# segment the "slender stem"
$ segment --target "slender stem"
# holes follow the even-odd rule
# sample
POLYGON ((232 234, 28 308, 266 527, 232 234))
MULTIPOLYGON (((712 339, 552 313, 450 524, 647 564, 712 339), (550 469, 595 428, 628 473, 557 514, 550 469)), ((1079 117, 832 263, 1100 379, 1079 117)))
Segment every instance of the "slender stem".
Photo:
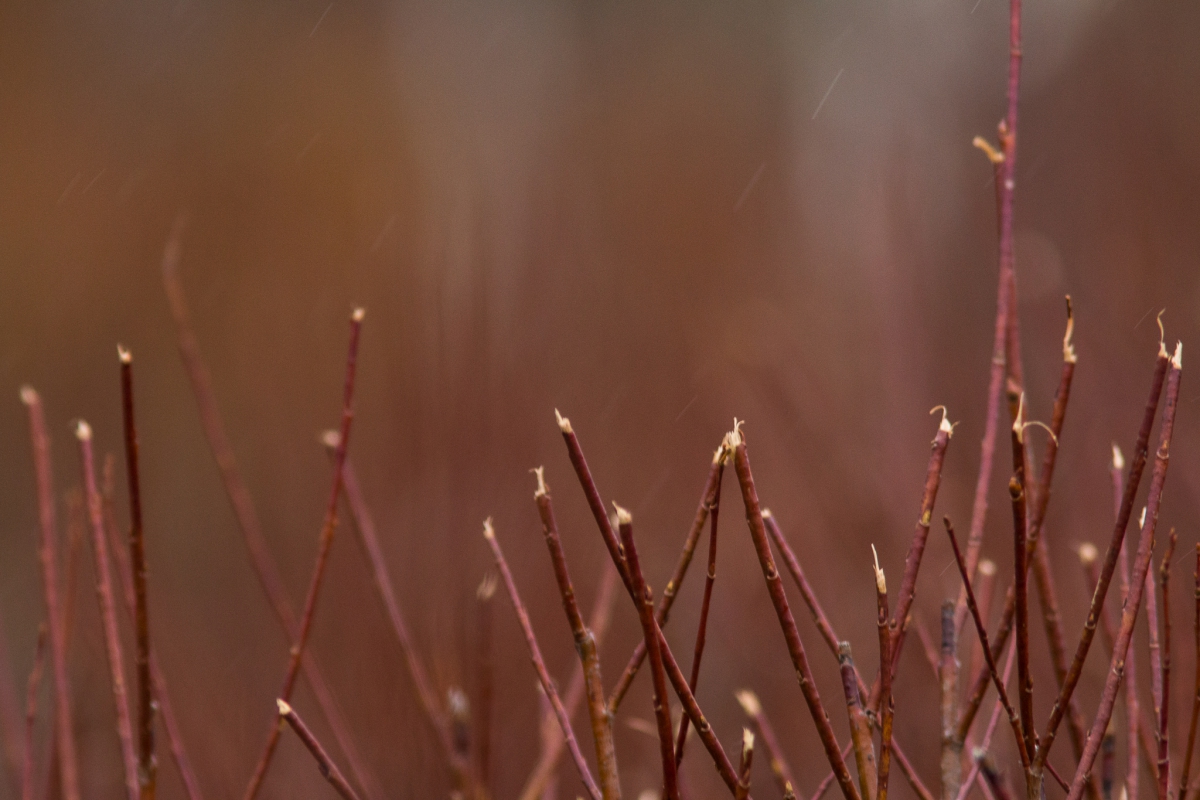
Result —
MULTIPOLYGON (((1051 712, 1033 765, 1035 773, 1045 764, 1069 701, 1082 674, 1083 665, 1094 638, 1099 616, 1112 578, 1148 453, 1149 441, 1169 359, 1165 348, 1160 346, 1150 393, 1134 453, 1121 507, 1105 557, 1101 573, 1071 665, 1051 712)), ((1103 731, 1102 727, 1097 735, 1095 745, 1099 746, 1099 736, 1103 731)), ((1139 586, 1136 594, 1142 594, 1139 586)))
POLYGON ((37 487, 41 543, 39 550, 49 638, 50 661, 54 692, 55 726, 61 786, 65 800, 79 800, 80 796, 76 750, 70 701, 70 692, 66 664, 66 638, 59 603, 57 528, 49 437, 46 431, 43 407, 40 397, 33 388, 26 386, 21 389, 21 398, 28 410, 34 464, 37 487))
POLYGON ((856 679, 856 673, 849 642, 842 642, 839 647, 839 664, 842 685, 846 703, 860 792, 864 800, 875 800, 878 782, 878 773, 870 726, 867 715, 863 707, 856 679))
POLYGON ((983 649, 988 674, 997 690, 998 700, 1005 711, 1011 724, 1023 767, 1029 769, 1030 755, 1020 720, 1009 699, 1005 687, 1006 679, 1001 677, 997 669, 992 648, 989 646, 985 623, 980 614, 973 590, 967 578, 968 574, 967 566, 961 552, 950 520, 946 517, 944 523, 958 567, 960 576, 966 588, 967 604, 983 649))
POLYGON ((481 582, 476 592, 478 615, 478 676, 476 724, 475 728, 476 778, 480 787, 487 795, 491 796, 491 751, 492 715, 494 704, 493 621, 493 607, 492 603, 497 585, 494 573, 489 572, 481 582))
MULTIPOLYGON (((337 506, 342 487, 345 459, 353 416, 353 405, 358 349, 362 324, 365 313, 361 307, 352 312, 350 323, 350 336, 344 385, 341 420, 331 488, 319 541, 316 561, 307 591, 297 636, 290 649, 288 663, 281 690, 278 695, 279 700, 290 701, 299 674, 302 656, 312 627, 318 598, 337 524, 337 506)), ((277 720, 271 726, 267 741, 244 795, 244 800, 253 800, 261 787, 279 740, 282 724, 277 720)))
MULTIPOLYGON (((536 800, 541 797, 555 773, 565 747, 565 740, 558 728, 552 707, 541 719, 541 729, 554 731, 520 794, 520 800, 536 800)), ((588 626, 598 647, 602 644, 611 616, 611 611, 617 595, 617 584, 618 578, 615 566, 610 562, 606 562, 603 571, 588 626)), ((584 697, 584 677, 582 664, 576 664, 563 701, 569 720, 573 718, 584 697)))
POLYGON ((28 681, 27 690, 24 737, 24 745, 21 775, 21 800, 34 800, 36 793, 34 783, 34 730, 36 719, 38 700, 38 693, 46 660, 47 626, 44 622, 39 629, 34 661, 28 681))
MULTIPOLYGON (((1159 442, 1147 500, 1146 514, 1131 577, 1130 592, 1126 602, 1114 655, 1101 697, 1100 705, 1081 760, 1078 765, 1067 800, 1078 800, 1093 764, 1105 729, 1109 721, 1124 669, 1124 657, 1131 639, 1151 559, 1154 533, 1158 518, 1169 458, 1170 445, 1177 405, 1181 373, 1181 345, 1178 345, 1171 361, 1171 369, 1168 380, 1159 442)), ((1044 759, 1045 748, 1039 755, 1044 759)), ((1136 483, 1131 476, 1130 485, 1136 483)))
POLYGON ((880 732, 880 754, 876 793, 877 800, 887 800, 892 747, 894 708, 892 693, 892 672, 891 645, 893 636, 885 573, 878 563, 878 555, 872 545, 877 608, 877 632, 879 651, 880 697, 879 704, 880 732))
POLYGON ((750 787, 753 756, 754 752, 755 736, 749 729, 743 729, 743 741, 739 771, 739 779, 738 786, 735 796, 735 800, 748 800, 750 787))
MULTIPOLYGON (((991 614, 991 609, 995 593, 997 570, 995 563, 989 559, 981 559, 977 566, 975 585, 976 600, 980 615, 986 626, 991 614)), ((984 654, 981 642, 976 638, 970 646, 970 660, 966 676, 969 678, 986 669, 984 654)))
POLYGON ((1196 544, 1196 565, 1194 573, 1194 589, 1195 611, 1193 630, 1195 673, 1193 699, 1187 743, 1178 792, 1178 800, 1185 800, 1185 793, 1188 791, 1197 730, 1197 724, 1200 719, 1200 543, 1196 544))
POLYGON ((941 621, 941 645, 939 669, 939 679, 941 694, 941 717, 942 725, 941 748, 941 783, 943 800, 954 800, 957 796, 962 778, 961 757, 961 744, 954 735, 958 715, 959 677, 959 662, 957 656, 957 640, 954 622, 954 602, 947 599, 942 606, 941 621))
MULTIPOLYGON (((727 446, 734 454, 734 462, 746 511, 747 521, 771 599, 778 617, 799 684, 815 724, 828 760, 836 775, 840 787, 847 800, 862 800, 841 755, 837 740, 822 702, 772 554, 748 458, 746 445, 737 424, 726 438, 727 446)), ((938 436, 948 438, 948 432, 940 431, 938 436)), ((908 586, 908 596, 911 604, 912 587, 908 586)))
MULTIPOLYGON (((239 471, 235 455, 219 411, 210 374, 201 354, 179 271, 184 220, 181 216, 174 225, 164 251, 162 267, 163 284, 175 325, 181 361, 190 384, 207 444, 216 464, 250 559, 250 563, 289 645, 297 640, 299 629, 297 618, 278 568, 270 552, 251 496, 239 471)), ((374 776, 367 770, 351 735, 349 727, 314 657, 306 651, 302 657, 303 672, 353 776, 371 800, 382 800, 384 793, 374 776)))
POLYGON ((1027 556, 1025 474, 1024 458, 1025 452, 1022 434, 1024 419, 1019 411, 1013 427, 1012 444, 1014 472, 1008 486, 1011 501, 1014 525, 1014 554, 1015 624, 1017 647, 1017 662, 1019 709, 1021 725, 1027 753, 1035 753, 1037 746, 1036 733, 1034 729, 1033 711, 1032 676, 1030 666, 1028 623, 1027 556))
POLYGON ((793 773, 784 755, 776 734, 766 715, 756 694, 749 690, 740 690, 734 694, 742 708, 753 724, 758 737, 761 741, 768 757, 771 770, 781 791, 786 793, 789 787, 794 787, 796 781, 793 773))
MULTIPOLYGON (((689 686, 694 694, 698 684, 701 661, 706 641, 706 631, 712 593, 716 575, 717 542, 721 479, 725 460, 718 458, 718 475, 715 492, 711 502, 708 565, 703 593, 696 637, 689 686)), ((676 746, 676 763, 681 765, 688 732, 689 720, 685 714, 680 722, 676 746)))
POLYGON ((1166 549, 1159 571, 1159 579, 1162 602, 1161 694, 1160 698, 1158 744, 1159 780, 1159 800, 1169 800, 1170 779, 1169 736, 1170 683, 1171 663, 1171 622, 1169 596, 1170 567, 1177 542, 1176 530, 1171 528, 1166 549))
MULTIPOLYGON (((1145 580, 1144 599, 1148 632, 1148 643, 1153 721, 1150 728, 1157 738, 1163 703, 1163 692, 1159 618, 1155 593, 1155 584, 1153 576, 1148 572, 1145 580)), ((1151 750, 1152 757, 1157 761, 1158 747, 1156 743, 1151 750)))
POLYGON ((484 522, 484 536, 491 550, 501 577, 516 613, 530 651, 531 659, 542 687, 556 714, 569 750, 579 772, 582 781, 592 800, 601 800, 601 793, 593 778, 573 732, 569 718, 547 669, 526 611, 507 563, 496 537, 490 519, 484 522))
MULTIPOLYGON (((657 623, 662 628, 667 622, 671 608, 688 570, 705 523, 712 508, 719 486, 728 454, 722 445, 716 452, 690 529, 683 546, 673 574, 660 598, 656 612, 657 623)), ((646 656, 645 640, 639 641, 624 670, 615 685, 609 700, 609 712, 614 716, 646 656)), ((569 420, 560 417, 560 427, 566 426, 563 433, 576 473, 586 490, 589 485, 595 487, 576 436, 570 428, 569 420)))
POLYGON ((91 530, 97 594, 116 715, 117 731, 124 765, 127 791, 130 800, 139 798, 138 760, 135 752, 119 633, 115 613, 102 504, 95 475, 91 427, 81 419, 76 426, 76 435, 79 441, 86 502, 91 530))
POLYGON ((667 800, 680 800, 678 783, 665 671, 654 615, 653 595, 644 580, 633 536, 631 515, 623 508, 615 506, 620 534, 630 581, 631 593, 638 605, 638 611, 646 642, 652 672, 654 691, 654 709, 659 737, 663 771, 664 793, 667 800))
POLYGON ((323 777, 329 782, 344 800, 358 800, 358 796, 348 782, 340 770, 308 727, 290 705, 281 698, 277 702, 280 719, 287 722, 313 756, 323 777))
POLYGON ((618 769, 611 728, 611 719, 607 713, 598 652, 593 635, 586 627, 576 599, 555 519, 551 497, 542 472, 540 467, 535 470, 538 486, 534 497, 542 524, 544 538, 549 550, 553 568, 565 611, 584 673, 587 702, 596 753, 600 789, 605 800, 621 797, 618 769))

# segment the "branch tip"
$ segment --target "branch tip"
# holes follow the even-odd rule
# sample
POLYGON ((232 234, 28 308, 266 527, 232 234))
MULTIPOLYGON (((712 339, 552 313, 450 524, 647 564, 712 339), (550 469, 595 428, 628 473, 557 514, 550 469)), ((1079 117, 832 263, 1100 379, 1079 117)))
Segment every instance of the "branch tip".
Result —
POLYGON ((1125 462, 1123 454, 1118 445, 1114 442, 1112 445, 1112 468, 1119 471, 1123 470, 1125 466, 1125 462))
POLYGON ((748 717, 757 717, 762 711, 761 703, 759 699, 753 691, 747 689, 735 692, 735 697, 748 717))
POLYGON ((1084 566, 1089 566, 1095 563, 1098 558, 1098 550, 1095 545, 1090 542, 1085 542, 1078 547, 1078 555, 1081 562, 1084 566))
POLYGON ((940 410, 942 413, 942 419, 939 425, 939 431, 943 431, 952 437, 954 424, 951 424, 948 419, 948 409, 943 405, 937 405, 928 412, 932 415, 935 412, 940 410))
POLYGON ((1074 321, 1072 300, 1070 295, 1066 295, 1067 317, 1067 323, 1063 341, 1063 354, 1064 362, 1072 364, 1077 363, 1077 358, 1072 340, 1074 328, 1074 321))
POLYGON ((537 488, 534 495, 535 499, 543 497, 548 494, 548 488, 544 480, 544 466, 540 466, 529 470, 536 475, 537 483, 537 488))
POLYGON ((81 419, 76 422, 75 431, 76 438, 82 441, 90 441, 92 437, 92 430, 90 426, 86 421, 81 419))
POLYGON ((742 747, 743 757, 747 753, 753 750, 755 738, 753 732, 748 728, 744 727, 743 730, 743 749, 742 747))
POLYGON ((361 307, 356 307, 352 312, 351 318, 353 322, 357 323, 361 323, 365 316, 365 308, 361 307))
POLYGON ((39 396, 37 391, 32 387, 28 385, 23 385, 20 389, 20 400, 27 406, 33 406, 39 402, 39 396))
POLYGON ((723 446, 731 452, 744 443, 744 439, 741 433, 740 427, 744 424, 744 420, 740 421, 735 417, 733 429, 725 436, 723 446))
POLYGON ((122 364, 132 364, 132 355, 130 351, 122 345, 118 343, 117 350, 119 359, 122 364))
POLYGON ((486 540, 493 540, 495 536, 491 517, 487 517, 483 523, 483 534, 486 540))
POLYGON ((984 576, 988 577, 995 576, 997 569, 995 562, 989 559, 982 559, 978 564, 977 569, 978 573, 984 576))
POLYGON ((1159 357, 1168 357, 1168 352, 1165 346, 1165 330, 1162 322, 1162 318, 1165 313, 1165 308, 1160 311, 1156 317, 1156 321, 1160 332, 1160 340, 1159 357))
POLYGON ((477 599, 482 602, 486 602, 491 600, 497 588, 497 579, 494 572, 489 571, 484 577, 477 588, 476 595, 477 599))
POLYGON ((989 142, 981 136, 975 136, 972 142, 973 146, 981 150, 993 165, 999 165, 1005 161, 1005 157, 1003 153, 998 150, 989 142))
POLYGON ((573 433, 572 427, 568 418, 562 416, 558 409, 555 409, 555 415, 557 423, 562 433, 567 434, 573 433))
POLYGON ((613 505, 618 522, 619 525, 628 525, 632 523, 632 516, 630 512, 617 504, 614 500, 612 504, 613 505))
POLYGON ((1182 341, 1178 341, 1171 361, 1173 369, 1181 369, 1182 349, 1182 341))
POLYGON ((330 429, 321 433, 320 438, 321 444, 330 450, 335 450, 340 443, 340 433, 336 430, 330 429))
POLYGON ((278 714, 282 717, 289 715, 292 711, 292 707, 283 699, 277 699, 278 714))
POLYGON ((871 547, 874 561, 873 566, 877 591, 881 595, 885 595, 887 591, 885 572, 880 568, 878 556, 875 546, 871 543, 871 547))

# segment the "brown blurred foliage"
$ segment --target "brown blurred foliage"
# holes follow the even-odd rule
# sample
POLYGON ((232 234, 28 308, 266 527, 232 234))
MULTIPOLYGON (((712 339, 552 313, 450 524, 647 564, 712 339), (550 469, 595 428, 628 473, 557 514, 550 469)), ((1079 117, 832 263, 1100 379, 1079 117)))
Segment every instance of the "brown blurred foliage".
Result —
MULTIPOLYGON (((296 605, 308 579, 330 473, 316 434, 337 422, 347 310, 367 306, 353 453, 413 630, 441 691, 474 682, 474 588, 489 565, 479 522, 493 514, 552 668, 564 683, 574 658, 538 529, 529 467, 545 464, 580 597, 589 605, 604 554, 558 437, 552 409, 571 416, 605 495, 634 510, 650 582, 662 586, 696 504, 712 451, 736 415, 745 420, 760 490, 795 545, 836 624, 874 672, 871 542, 889 573, 900 576, 939 403, 958 421, 938 508, 966 526, 978 461, 995 299, 995 212, 989 165, 969 144, 1002 116, 1007 34, 1002 0, 806 3, 196 3, 7 3, 0 6, 0 379, 0 602, 13 672, 23 688, 40 618, 33 481, 18 385, 33 383, 47 400, 62 505, 79 472, 67 422, 86 416, 102 451, 120 449, 115 343, 130 345, 137 360, 154 635, 203 785, 213 798, 240 793, 265 734, 287 649, 250 569, 181 370, 159 275, 160 252, 175 216, 188 214, 182 271, 226 423, 296 605)), ((1109 533, 1109 442, 1131 447, 1158 337, 1153 314, 1165 306, 1168 337, 1197 341, 1200 238, 1200 6, 1101 0, 1087 4, 1028 2, 1017 202, 1017 264, 1031 417, 1048 416, 1060 355, 1063 293, 1074 295, 1080 360, 1047 527, 1070 631, 1081 625, 1085 591, 1072 548, 1109 533)), ((357 550, 342 528, 312 638, 374 771, 396 798, 442 796, 448 784, 357 550)), ((700 699, 729 749, 742 725, 732 690, 752 686, 764 699, 808 793, 826 772, 745 534, 737 495, 727 483, 724 539, 700 699)), ((91 796, 115 796, 121 781, 88 560, 81 561, 72 666, 81 767, 91 796)), ((506 599, 497 598, 495 778, 499 798, 516 793, 537 753, 535 680, 506 599)), ((1198 530, 1197 391, 1186 379, 1164 518, 1189 545, 1198 530)), ((931 675, 914 645, 898 674, 897 731, 932 782, 937 751, 931 675)), ((301 746, 287 738, 266 787, 269 797, 328 797, 301 746)), ((628 796, 657 783, 655 742, 619 721, 616 738, 628 796)), ((958 582, 945 541, 934 533, 916 605, 927 621, 958 582)), ((612 682, 640 633, 624 599, 602 654, 612 682)), ((998 464, 987 545, 1005 576, 1012 557, 998 464)), ((702 580, 694 568, 668 632, 689 653, 702 580)), ((704 753, 693 747, 683 769, 695 797, 723 794, 704 753)), ((835 697, 836 669, 797 608, 824 694, 835 697)), ((649 678, 641 676, 622 716, 650 719, 649 678)), ((1093 652, 1080 695, 1090 709, 1107 664, 1093 652)), ((1040 663, 1039 717, 1048 709, 1049 664, 1040 663)), ((164 754, 163 797, 181 796, 164 754)), ((573 797, 577 778, 565 763, 562 792, 573 797)), ((771 796, 764 758, 755 780, 771 796)))

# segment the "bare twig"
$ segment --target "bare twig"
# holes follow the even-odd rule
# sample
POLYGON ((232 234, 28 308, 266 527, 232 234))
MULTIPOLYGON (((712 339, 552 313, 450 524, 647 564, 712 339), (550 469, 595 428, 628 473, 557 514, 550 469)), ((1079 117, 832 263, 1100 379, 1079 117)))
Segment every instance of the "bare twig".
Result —
POLYGON ((790 767, 787 762, 774 730, 767 717, 756 694, 749 690, 740 690, 734 694, 742 708, 753 724, 767 754, 772 772, 782 792, 786 793, 789 786, 794 786, 795 780, 790 767))
MULTIPOLYGON (((337 504, 341 493, 345 457, 353 416, 353 405, 358 349, 362 324, 365 313, 361 307, 351 313, 349 344, 344 385, 340 427, 331 488, 319 541, 316 561, 307 591, 297 636, 291 647, 283 683, 278 698, 289 702, 299 674, 302 656, 312 626, 319 594, 337 524, 337 504)), ((253 800, 261 787, 281 733, 281 722, 276 720, 271 726, 267 741, 244 795, 245 800, 253 800)))
POLYGON ((877 552, 872 544, 873 562, 877 605, 877 633, 879 649, 880 699, 879 703, 880 733, 880 754, 876 793, 877 800, 887 800, 893 735, 894 704, 892 694, 892 660, 890 656, 893 637, 885 573, 879 565, 877 552))
POLYGON ((739 777, 738 788, 735 794, 735 800, 748 800, 751 781, 751 774, 755 740, 754 734, 748 729, 743 729, 743 741, 739 771, 739 777))
MULTIPOLYGON (((1111 714, 1124 669, 1124 658, 1141 603, 1145 579, 1151 561, 1154 531, 1157 523, 1169 457, 1170 445, 1177 405, 1181 373, 1181 345, 1177 345, 1168 379, 1159 443, 1146 506, 1147 511, 1134 564, 1129 597, 1126 602, 1114 655, 1101 698, 1099 709, 1088 738, 1088 742, 1071 784, 1068 800, 1078 800, 1094 761, 1111 714)), ((1110 554, 1115 562, 1115 550, 1120 542, 1110 545, 1110 554)), ((1038 756, 1044 761, 1048 739, 1038 756)), ((1130 487, 1136 482, 1130 477, 1130 487)), ((1088 618, 1094 621, 1094 614, 1088 618)))
POLYGON ((491 550, 501 577, 517 615, 529 649, 532 662, 542 687, 556 714, 569 750, 579 772, 582 781, 592 800, 601 800, 601 793, 592 776, 572 730, 569 718, 547 669, 525 608, 494 532, 490 518, 484 522, 484 536, 491 550))
POLYGON ((46 431, 43 407, 39 395, 33 388, 26 386, 21 389, 21 398, 28 410, 34 466, 37 486, 41 544, 39 549, 49 638, 50 661, 54 690, 55 724, 61 785, 65 800, 76 800, 80 798, 77 761, 70 701, 70 694, 65 655, 66 643, 64 624, 59 605, 57 530, 49 437, 46 431))
POLYGON ((566 615, 572 632, 585 677, 585 689, 597 760, 600 787, 604 800, 612 800, 621 796, 619 777, 611 727, 611 719, 607 713, 598 652, 594 638, 586 626, 576 600, 554 514, 551 497, 544 479, 543 468, 534 469, 538 485, 534 496, 566 615))
MULTIPOLYGON (((715 458, 718 472, 716 486, 710 505, 710 531, 707 569, 696 636, 689 686, 694 694, 697 687, 702 657, 706 641, 707 624, 716 572, 718 524, 721 481, 725 461, 721 456, 723 448, 718 450, 715 458)), ((689 720, 685 714, 680 722, 676 746, 676 763, 681 765, 688 732, 689 720)))
POLYGON ((34 800, 36 794, 34 782, 34 731, 38 701, 38 691, 44 670, 47 638, 47 626, 44 622, 39 629, 34 661, 28 681, 24 734, 24 747, 21 776, 21 800, 34 800))
POLYGON ((1020 409, 1012 428, 1012 448, 1014 464, 1014 472, 1008 486, 1011 501, 1014 526, 1014 556, 1015 626, 1017 639, 1018 709, 1027 753, 1036 753, 1037 741, 1034 729, 1032 683, 1028 629, 1027 559, 1027 528, 1025 483, 1026 479, 1025 450, 1023 438, 1024 418, 1020 409))
POLYGON ((345 800, 358 800, 358 796, 315 736, 291 706, 284 699, 277 699, 278 711, 281 721, 286 721, 301 740, 317 762, 319 770, 323 776, 345 800))
POLYGON ((864 800, 874 800, 877 790, 878 774, 870 724, 863 706, 856 679, 856 674, 849 642, 842 642, 839 647, 839 662, 842 686, 845 697, 860 791, 864 800))
POLYGON ((954 622, 954 602, 947 599, 942 606, 941 619, 941 645, 939 669, 939 678, 941 694, 941 720, 942 724, 941 747, 941 783, 943 800, 956 800, 962 778, 961 755, 961 744, 954 735, 958 715, 959 677, 959 662, 957 656, 957 640, 954 622))
MULTIPOLYGON (((299 630, 298 621, 277 566, 270 552, 252 499, 238 468, 236 458, 219 411, 209 371, 203 359, 193 327, 190 312, 179 271, 182 251, 181 241, 185 220, 181 216, 174 225, 164 251, 162 270, 164 287, 175 324, 181 361, 190 384, 207 444, 217 466, 250 559, 250 563, 289 645, 297 641, 299 630)), ((344 754, 350 771, 371 800, 382 800, 384 793, 376 780, 366 768, 351 735, 349 727, 314 657, 306 651, 302 656, 303 672, 338 745, 344 754)))
POLYGON ((95 475, 91 427, 82 419, 76 426, 76 435, 79 441, 86 502, 92 535, 97 597, 104 634, 105 650, 110 672, 118 734, 125 771, 126 785, 130 800, 137 800, 140 793, 138 777, 138 760, 135 752, 119 633, 115 615, 102 504, 95 475))
MULTIPOLYGON (((748 458, 746 445, 736 420, 734 428, 726 437, 727 446, 734 453, 734 462, 746 511, 747 520, 770 596, 781 626, 799 683, 828 759, 844 795, 849 800, 861 800, 840 752, 835 735, 815 684, 806 653, 788 603, 784 588, 772 555, 748 458)), ((948 439, 948 432, 939 432, 939 436, 948 439)), ((910 604, 912 587, 908 586, 910 604)), ((927 531, 928 518, 924 518, 927 531)))
POLYGON ((1160 800, 1168 800, 1170 783, 1169 728, 1171 653, 1171 622, 1169 598, 1169 586, 1170 568, 1177 541, 1176 529, 1171 528, 1166 549, 1159 571, 1159 579, 1162 602, 1161 679, 1161 691, 1159 711, 1158 751, 1159 773, 1158 783, 1160 800))

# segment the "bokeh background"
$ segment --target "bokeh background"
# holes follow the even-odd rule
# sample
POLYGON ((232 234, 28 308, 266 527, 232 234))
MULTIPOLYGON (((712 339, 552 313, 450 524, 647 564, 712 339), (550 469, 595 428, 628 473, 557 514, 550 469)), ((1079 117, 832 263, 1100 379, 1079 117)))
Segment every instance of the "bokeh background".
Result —
MULTIPOLYGON (((116 342, 135 352, 155 642, 207 796, 239 797, 270 721, 288 647, 257 584, 195 413, 161 282, 162 249, 174 219, 186 213, 181 270, 219 403, 269 541, 297 607, 308 581, 330 475, 317 435, 337 423, 349 308, 367 306, 352 456, 375 514, 401 601, 439 693, 477 681, 476 586, 490 567, 479 524, 493 514, 553 673, 564 683, 575 658, 537 525, 530 467, 546 465, 578 591, 589 607, 605 556, 565 456, 552 410, 573 420, 605 496, 633 510, 650 582, 661 589, 694 510, 712 452, 736 415, 745 422, 760 491, 795 545, 834 622, 871 673, 875 662, 870 543, 898 582, 940 403, 957 423, 937 508, 966 526, 978 464, 995 300, 995 212, 991 170, 970 139, 993 134, 1003 110, 1008 5, 999 0, 776 3, 231 3, 179 3, 2 3, 0 18, 0 394, 0 608, 4 622, 0 688, 21 703, 42 608, 36 557, 36 505, 20 384, 37 386, 48 406, 62 519, 80 473, 69 422, 86 416, 102 451, 120 450, 116 342)), ((1110 442, 1131 449, 1158 339, 1153 314, 1165 306, 1168 338, 1197 342, 1200 229, 1200 7, 1188 3, 1027 2, 1016 245, 1030 416, 1047 419, 1059 368, 1065 292, 1075 298, 1079 365, 1047 527, 1069 631, 1079 630, 1086 591, 1073 548, 1108 537, 1110 442)), ((373 772, 394 798, 445 796, 449 783, 351 534, 341 528, 311 640, 373 772)), ((724 535, 700 699, 729 750, 744 724, 732 690, 751 686, 764 700, 808 795, 826 771, 727 478, 724 535)), ((118 796, 120 773, 87 548, 80 552, 70 670, 86 795, 118 796)), ((508 601, 496 599, 495 795, 515 797, 538 752, 536 684, 508 601)), ((1181 530, 1177 631, 1190 630, 1188 553, 1198 528, 1200 391, 1186 377, 1163 522, 1181 530)), ((933 678, 914 639, 900 668, 897 730, 930 785, 937 785, 933 678)), ((626 795, 657 787, 656 744, 635 721, 652 719, 648 677, 641 675, 616 727, 626 795)), ((330 797, 302 747, 287 735, 264 791, 267 797, 330 797)), ((917 612, 929 624, 958 583, 944 538, 935 531, 921 576, 917 612)), ((601 652, 610 683, 641 634, 624 598, 601 652)), ((690 653, 703 567, 694 568, 667 631, 679 654, 690 653)), ((986 547, 1008 576, 1012 549, 998 463, 986 547)), ((835 666, 793 594, 823 695, 838 709, 835 666)), ((698 743, 683 770, 694 798, 724 793, 698 743)), ((1090 711, 1107 666, 1097 647, 1080 691, 1090 711)), ((302 686, 295 705, 329 739, 311 696, 302 686)), ((1041 658, 1036 701, 1044 716, 1052 677, 1041 658)), ((162 797, 183 796, 164 751, 162 797)), ((579 791, 572 766, 563 763, 560 796, 579 791)), ((759 758, 756 795, 776 795, 759 758)), ((1177 674, 1190 674, 1191 654, 1179 648, 1177 674)), ((1187 677, 1176 682, 1177 708, 1188 703, 1187 677)))

